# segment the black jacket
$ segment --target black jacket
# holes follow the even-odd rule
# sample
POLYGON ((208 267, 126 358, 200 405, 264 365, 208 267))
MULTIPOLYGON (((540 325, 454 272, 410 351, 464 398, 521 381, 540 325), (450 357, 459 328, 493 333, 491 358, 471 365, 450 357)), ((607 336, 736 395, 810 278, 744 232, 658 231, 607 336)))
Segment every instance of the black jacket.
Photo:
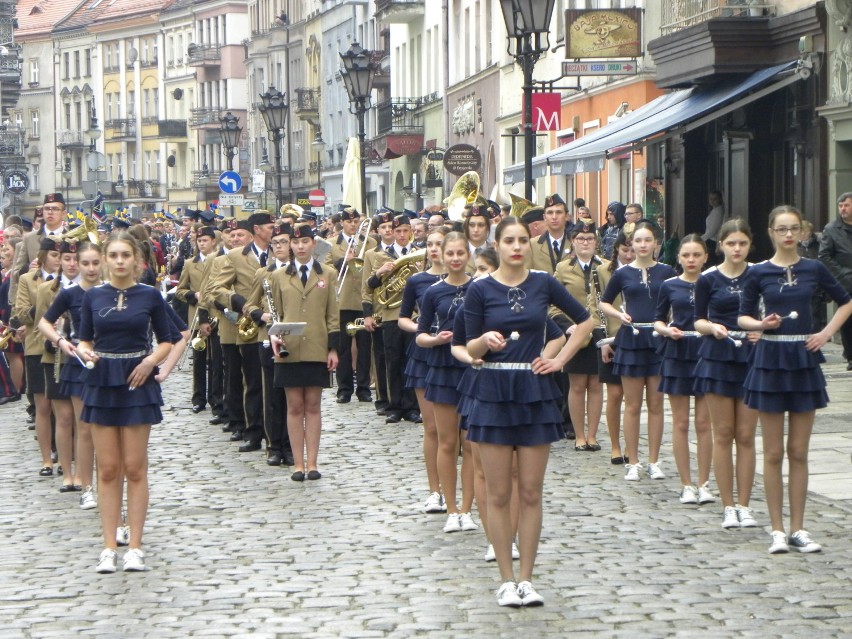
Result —
POLYGON ((846 224, 839 218, 826 225, 821 237, 818 257, 828 268, 845 290, 852 293, 852 225, 846 224))

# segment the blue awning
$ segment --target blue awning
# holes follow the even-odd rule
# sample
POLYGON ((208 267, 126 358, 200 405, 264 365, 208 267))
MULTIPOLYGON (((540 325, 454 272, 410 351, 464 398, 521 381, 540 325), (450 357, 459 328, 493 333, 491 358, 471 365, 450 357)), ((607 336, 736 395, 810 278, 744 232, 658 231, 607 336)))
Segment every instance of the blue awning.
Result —
MULTIPOLYGON (((552 175, 565 175, 602 170, 611 151, 621 154, 631 149, 646 145, 649 139, 683 134, 792 83, 810 76, 812 69, 809 59, 793 61, 759 71, 738 82, 727 82, 708 87, 697 87, 675 91, 659 97, 646 105, 589 134, 533 159, 533 177, 543 177, 548 166, 552 175)), ((504 170, 504 185, 524 181, 524 164, 516 164, 504 170)))

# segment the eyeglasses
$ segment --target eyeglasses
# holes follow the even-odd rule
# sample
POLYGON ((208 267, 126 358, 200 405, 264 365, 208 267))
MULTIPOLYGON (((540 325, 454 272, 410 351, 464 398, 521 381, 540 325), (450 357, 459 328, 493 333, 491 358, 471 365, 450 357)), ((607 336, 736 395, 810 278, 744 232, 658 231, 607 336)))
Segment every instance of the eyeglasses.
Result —
POLYGON ((574 241, 582 243, 587 243, 594 242, 596 238, 594 237, 584 237, 578 236, 574 238, 574 241))
POLYGON ((270 242, 273 247, 281 247, 289 245, 289 240, 274 240, 270 242))
POLYGON ((801 226, 797 226, 785 227, 777 227, 772 230, 777 234, 783 236, 791 233, 795 235, 801 232, 802 228, 801 226))
POLYGON ((63 210, 63 207, 59 206, 44 206, 42 207, 43 211, 59 211, 63 210))

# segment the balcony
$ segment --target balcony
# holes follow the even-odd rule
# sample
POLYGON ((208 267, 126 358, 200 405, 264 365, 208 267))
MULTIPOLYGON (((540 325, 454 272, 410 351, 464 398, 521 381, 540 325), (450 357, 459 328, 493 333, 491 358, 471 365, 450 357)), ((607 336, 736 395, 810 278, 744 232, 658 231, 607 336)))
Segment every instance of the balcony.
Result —
POLYGON ((188 59, 189 66, 218 66, 221 60, 221 53, 219 44, 190 44, 187 49, 188 59))
POLYGON ((84 132, 76 130, 59 130, 57 133, 57 147, 63 149, 82 149, 88 147, 89 145, 84 132))
POLYGON ((159 137, 168 138, 187 138, 187 124, 185 120, 159 120, 158 123, 159 128, 158 133, 159 137))
POLYGON ((756 0, 670 0, 662 3, 661 32, 663 36, 717 18, 744 17, 761 17, 775 15, 775 3, 756 0))
POLYGON ((376 89, 390 89, 391 76, 390 69, 390 50, 380 49, 373 51, 372 57, 372 62, 377 65, 377 70, 373 80, 373 87, 376 89))
POLYGON ((376 19, 387 24, 407 24, 423 18, 425 11, 425 0, 376 0, 376 19))
POLYGON ((22 156, 24 149, 24 137, 25 133, 23 129, 11 126, 0 128, 0 156, 22 156))
POLYGON ((108 120, 105 124, 105 128, 112 131, 112 140, 127 140, 131 141, 136 139, 137 128, 135 119, 131 118, 108 120))
POLYGON ((422 99, 393 99, 377 106, 377 126, 379 135, 394 134, 400 134, 407 135, 423 133, 423 125, 416 110, 423 104, 422 99))
POLYGON ((300 120, 317 122, 319 118, 320 98, 320 90, 311 88, 297 88, 296 91, 297 98, 295 104, 295 111, 300 120))
POLYGON ((151 180, 142 180, 130 179, 126 181, 127 189, 126 198, 152 198, 156 199, 160 198, 161 185, 157 181, 151 180))
POLYGON ((191 189, 207 189, 216 187, 218 190, 218 177, 208 170, 192 171, 191 189))
POLYGON ((222 125, 219 121, 222 111, 216 108, 201 107, 203 108, 193 108, 190 112, 190 127, 195 128, 210 127, 214 126, 218 128, 222 125))

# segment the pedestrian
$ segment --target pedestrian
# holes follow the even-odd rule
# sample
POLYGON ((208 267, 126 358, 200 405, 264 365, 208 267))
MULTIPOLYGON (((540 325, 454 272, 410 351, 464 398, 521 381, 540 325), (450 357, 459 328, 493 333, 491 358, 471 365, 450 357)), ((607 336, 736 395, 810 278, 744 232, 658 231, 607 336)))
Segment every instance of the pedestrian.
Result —
MULTIPOLYGON (((445 533, 477 530, 479 526, 475 522, 471 513, 474 497, 474 470, 470 444, 467 440, 461 441, 462 457, 461 477, 462 489, 461 510, 458 506, 457 495, 458 470, 457 464, 460 441, 460 430, 458 409, 459 397, 457 387, 465 367, 451 355, 451 346, 453 321, 458 308, 463 302, 472 278, 465 272, 470 256, 467 235, 453 232, 445 236, 441 246, 441 261, 447 275, 425 290, 421 302, 416 344, 428 351, 425 397, 432 405, 438 440, 437 461, 438 476, 448 516, 443 529, 445 533)), ((482 219, 477 215, 472 219, 482 219)))
POLYGON ((602 257, 607 260, 614 260, 614 249, 615 241, 625 222, 625 206, 621 202, 613 201, 608 206, 605 213, 606 223, 600 227, 598 231, 600 235, 600 252, 602 257))
MULTIPOLYGON (((820 240, 820 234, 814 233, 814 226, 809 220, 803 220, 801 238, 798 244, 798 252, 800 256, 812 259, 818 259, 820 240)), ((822 290, 818 290, 813 298, 811 311, 813 320, 813 324, 812 329, 817 332, 823 329, 827 322, 826 296, 822 290)))
POLYGON ((470 357, 484 360, 471 389, 473 401, 468 418, 468 440, 479 443, 487 485, 489 529, 503 583, 497 593, 498 604, 503 606, 542 605, 543 599, 535 590, 531 582, 541 529, 543 482, 551 443, 564 437, 558 390, 549 374, 562 369, 581 347, 594 326, 594 321, 580 304, 549 274, 529 270, 526 265, 530 257, 530 230, 516 218, 507 218, 498 225, 495 236, 501 266, 490 276, 474 282, 466 295, 465 320, 470 357), (578 327, 556 358, 545 360, 540 357, 549 305, 560 307, 578 327), (512 532, 510 512, 512 456, 516 448, 518 453, 520 505, 519 541, 521 560, 520 583, 516 583, 511 554, 512 532))
MULTIPOLYGON (((413 390, 417 399, 423 425, 423 455, 429 489, 429 494, 422 509, 427 513, 438 513, 447 511, 438 472, 438 435, 432 403, 425 397, 429 354, 427 349, 418 345, 416 339, 410 343, 407 355, 407 362, 404 370, 405 388, 413 390)), ((414 334, 417 330, 417 321, 412 319, 421 307, 422 298, 428 288, 440 280, 444 272, 441 256, 441 248, 446 232, 442 226, 429 230, 426 240, 426 249, 430 267, 424 271, 413 274, 407 281, 404 288, 399 314, 398 325, 404 331, 414 334)))
POLYGON ((465 209, 465 217, 463 223, 464 234, 468 242, 468 251, 470 258, 468 272, 474 271, 474 259, 478 252, 491 245, 489 238, 489 234, 491 227, 491 221, 493 214, 489 207, 482 205, 468 205, 465 209))
POLYGON ((717 254, 716 248, 718 235, 726 216, 722 192, 714 190, 708 194, 708 203, 710 210, 705 220, 705 232, 700 236, 707 246, 711 257, 710 263, 715 264, 715 258, 717 254))
POLYGON ((300 223, 294 226, 290 243, 293 259, 286 268, 277 270, 269 276, 270 289, 277 313, 282 322, 306 322, 303 334, 287 338, 270 336, 271 346, 276 357, 273 386, 285 391, 287 410, 287 427, 294 460, 292 481, 320 480, 321 474, 317 467, 321 432, 321 401, 322 389, 331 387, 330 374, 334 372, 338 361, 337 348, 339 341, 339 310, 337 300, 337 273, 333 268, 314 259, 313 252, 316 245, 315 232, 309 224, 300 223))
POLYGON ((708 409, 703 394, 694 390, 693 371, 697 362, 701 334, 695 330, 695 284, 707 259, 707 246, 698 234, 690 234, 683 238, 678 249, 678 261, 682 270, 681 275, 665 281, 658 295, 654 330, 663 338, 660 351, 663 357, 659 390, 668 396, 672 414, 673 427, 672 438, 672 450, 681 483, 680 503, 685 504, 703 504, 716 502, 708 487, 713 448, 708 409), (694 398, 694 420, 697 446, 698 484, 693 484, 690 463, 689 438, 690 398, 694 398))
POLYGON ((757 413, 744 403, 744 383, 753 341, 736 325, 741 293, 750 269, 747 259, 752 243, 752 233, 747 223, 739 218, 726 221, 720 229, 717 244, 723 262, 700 275, 695 287, 695 329, 703 335, 693 376, 695 393, 704 393, 709 411, 713 441, 713 462, 715 482, 723 505, 722 528, 754 527, 758 525, 750 504, 755 472, 755 436, 757 413), (736 467, 733 458, 734 444, 736 448, 736 467), (736 477, 736 498, 733 490, 736 477))
POLYGON ((803 219, 797 208, 781 204, 769 214, 769 232, 776 251, 769 260, 753 267, 743 290, 738 321, 742 329, 764 331, 755 346, 750 369, 745 381, 745 403, 759 412, 764 452, 764 486, 772 531, 769 554, 783 553, 790 550, 806 553, 821 551, 821 546, 812 540, 803 525, 808 483, 808 451, 816 410, 827 406, 826 383, 819 364, 825 361, 820 349, 852 314, 852 299, 823 263, 798 256, 797 247, 803 219), (839 307, 825 329, 812 333, 811 300, 817 288, 822 288, 839 307), (788 467, 788 489, 791 536, 787 537, 783 520, 783 492, 782 467, 786 448, 788 467), (785 439, 785 413, 790 421, 785 439))
POLYGON ((654 317, 658 295, 664 281, 676 275, 670 266, 655 262, 654 255, 657 239, 653 224, 643 220, 635 225, 631 240, 636 259, 626 267, 615 272, 606 287, 601 299, 600 309, 608 316, 618 318, 623 323, 616 336, 613 372, 621 377, 625 403, 623 424, 627 458, 625 481, 639 481, 642 467, 638 451, 640 422, 643 400, 646 405, 648 417, 648 474, 651 479, 660 480, 666 478, 658 463, 663 433, 663 397, 659 390, 661 356, 656 352, 657 345, 653 338, 654 317), (612 304, 619 293, 623 300, 621 309, 616 309, 612 304))
POLYGON ((156 366, 166 358, 171 349, 172 329, 163 298, 155 288, 136 283, 145 259, 134 238, 126 232, 115 232, 106 241, 103 251, 108 273, 108 282, 87 291, 82 300, 78 350, 83 360, 94 362, 94 367, 86 376, 81 396, 83 405, 81 419, 90 424, 98 465, 98 500, 105 548, 100 555, 96 569, 100 574, 116 571, 116 532, 120 519, 124 477, 127 481, 127 508, 130 547, 123 558, 123 570, 128 571, 145 571, 142 537, 148 506, 148 443, 151 426, 162 421, 162 399, 160 387, 154 378, 156 366), (152 328, 157 340, 157 346, 151 350, 149 333, 152 328))
MULTIPOLYGON (((818 257, 824 263, 835 278, 847 292, 852 293, 852 192, 844 192, 837 198, 838 218, 828 223, 824 229, 820 238, 818 257)), ((852 318, 844 324, 840 330, 844 358, 847 362, 847 370, 852 370, 852 318)))

